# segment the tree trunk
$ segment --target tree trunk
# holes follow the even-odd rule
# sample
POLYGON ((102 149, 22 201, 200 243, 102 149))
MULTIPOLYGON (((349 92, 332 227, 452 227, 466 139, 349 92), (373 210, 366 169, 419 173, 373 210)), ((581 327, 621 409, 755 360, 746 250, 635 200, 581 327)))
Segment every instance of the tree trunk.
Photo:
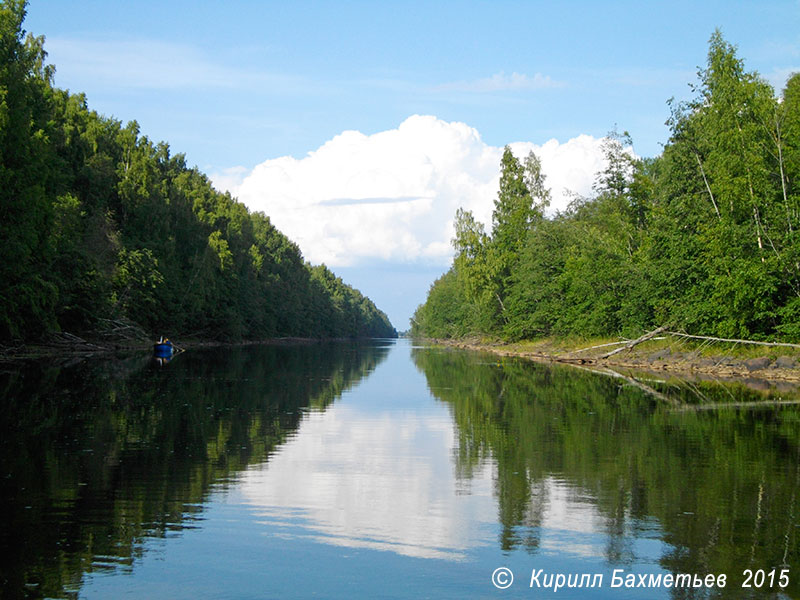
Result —
POLYGON ((667 326, 666 325, 658 328, 630 342, 623 347, 614 350, 599 357, 599 358, 604 359, 614 355, 625 350, 629 350, 639 343, 646 341, 654 337, 658 334, 666 330, 667 326))
POLYGON ((714 198, 713 193, 711 189, 705 174, 702 163, 699 156, 695 150, 694 154, 698 163, 702 177, 711 200, 713 206, 717 215, 718 219, 722 219, 717 205, 714 198))

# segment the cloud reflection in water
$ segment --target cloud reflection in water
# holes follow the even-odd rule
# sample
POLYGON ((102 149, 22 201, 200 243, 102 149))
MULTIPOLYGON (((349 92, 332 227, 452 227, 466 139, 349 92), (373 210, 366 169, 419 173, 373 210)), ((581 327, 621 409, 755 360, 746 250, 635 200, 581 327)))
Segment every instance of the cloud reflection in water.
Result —
MULTIPOLYGON (((448 409, 440 405, 418 412, 408 410, 371 413, 344 401, 323 412, 309 413, 295 436, 264 464, 251 469, 243 477, 240 488, 245 503, 252 507, 260 524, 268 527, 275 537, 302 538, 337 546, 390 551, 410 557, 464 560, 471 548, 496 545, 499 527, 494 477, 495 465, 489 461, 473 472, 469 482, 457 481, 452 459, 457 437, 448 409)), ((604 537, 592 535, 602 530, 602 521, 591 502, 577 498, 575 488, 552 477, 540 482, 542 492, 535 527, 541 537, 538 550, 587 557, 603 556, 604 537)))

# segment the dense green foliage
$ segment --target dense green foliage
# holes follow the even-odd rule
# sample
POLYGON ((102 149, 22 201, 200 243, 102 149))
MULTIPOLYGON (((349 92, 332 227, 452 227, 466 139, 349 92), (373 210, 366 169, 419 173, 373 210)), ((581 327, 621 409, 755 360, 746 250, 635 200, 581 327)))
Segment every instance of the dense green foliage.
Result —
POLYGON ((22 27, 26 2, 11 0, 0 3, 0 340, 31 339, 51 330, 87 331, 100 327, 100 319, 127 317, 151 331, 229 338, 263 338, 277 336, 334 337, 394 336, 395 332, 387 318, 374 304, 323 267, 306 265, 297 246, 276 229, 265 214, 250 212, 227 193, 216 192, 205 175, 187 166, 183 154, 172 155, 166 143, 155 144, 140 134, 136 121, 124 125, 89 110, 85 97, 52 86, 53 67, 46 65, 42 38, 26 37, 22 27))
POLYGON ((611 133, 604 141, 606 169, 597 175, 592 198, 575 198, 567 209, 551 217, 542 216, 548 197, 535 156, 522 163, 506 148, 491 235, 467 211, 456 214, 455 257, 452 269, 432 286, 427 300, 414 315, 412 333, 433 337, 454 337, 478 333, 515 339, 554 335, 629 335, 666 324, 694 333, 757 339, 800 340, 800 135, 800 73, 790 78, 780 99, 759 75, 746 72, 734 49, 717 31, 711 38, 707 66, 700 71, 694 101, 671 104, 671 136, 661 155, 653 159, 635 159, 628 134, 611 133))

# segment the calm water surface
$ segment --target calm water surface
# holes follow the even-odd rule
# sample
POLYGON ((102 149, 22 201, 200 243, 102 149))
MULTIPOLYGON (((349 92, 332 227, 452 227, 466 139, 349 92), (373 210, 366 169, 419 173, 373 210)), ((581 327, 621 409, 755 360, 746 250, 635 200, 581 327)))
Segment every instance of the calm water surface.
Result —
POLYGON ((0 495, 3 517, 0 526, 0 597, 5 598, 608 598, 800 598, 800 407, 770 404, 787 390, 757 392, 743 386, 647 380, 653 395, 623 379, 465 352, 416 346, 405 340, 293 346, 258 346, 190 351, 159 367, 147 356, 56 365, 49 361, 0 369, 0 495), (615 568, 627 574, 726 574, 725 589, 611 588, 615 568), (529 587, 533 571, 545 585, 550 575, 603 575, 602 586, 554 590, 529 587), (775 571, 773 587, 742 588, 744 569, 775 571), (497 567, 508 567, 516 579, 509 589, 497 590, 490 579, 497 567), (778 574, 787 569, 789 586, 778 588, 778 574))

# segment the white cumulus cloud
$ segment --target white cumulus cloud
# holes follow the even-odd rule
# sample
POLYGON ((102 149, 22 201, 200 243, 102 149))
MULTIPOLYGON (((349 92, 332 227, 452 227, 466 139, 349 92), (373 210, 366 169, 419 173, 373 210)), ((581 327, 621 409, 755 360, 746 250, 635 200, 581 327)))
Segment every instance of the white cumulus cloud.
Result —
MULTIPOLYGON (((422 261, 446 265, 452 257, 453 217, 458 207, 470 210, 489 227, 499 181, 499 169, 503 148, 486 144, 475 129, 463 123, 443 121, 435 117, 414 115, 405 120, 398 128, 369 135, 354 131, 343 132, 303 158, 283 157, 264 161, 247 174, 230 171, 211 178, 218 187, 229 190, 252 210, 265 212, 276 226, 299 245, 308 261, 335 266, 349 266, 372 260, 403 262, 422 261), (235 175, 242 175, 241 184, 234 183, 235 175)), ((520 159, 532 150, 539 156, 553 194, 552 210, 563 209, 569 200, 565 188, 580 194, 589 194, 595 173, 603 167, 601 140, 584 134, 563 143, 553 139, 540 146, 526 141, 509 144, 520 159)))

